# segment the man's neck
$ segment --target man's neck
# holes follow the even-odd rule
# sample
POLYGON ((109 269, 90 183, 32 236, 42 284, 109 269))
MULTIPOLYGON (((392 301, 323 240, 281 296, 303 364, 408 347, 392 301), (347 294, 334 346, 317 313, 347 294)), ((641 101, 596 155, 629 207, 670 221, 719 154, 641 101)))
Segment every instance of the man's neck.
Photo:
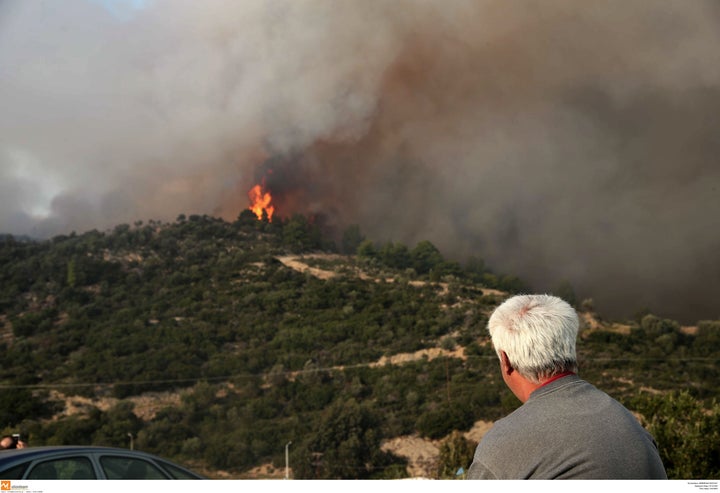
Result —
POLYGON ((566 371, 548 378, 544 380, 540 383, 538 388, 545 386, 554 381, 569 375, 575 375, 575 372, 570 371, 566 371))
POLYGON ((516 382, 516 395, 521 402, 524 403, 528 400, 533 392, 559 379, 570 375, 574 375, 576 373, 568 371, 569 372, 564 372, 545 379, 538 383, 533 382, 518 375, 520 378, 518 382, 516 382))

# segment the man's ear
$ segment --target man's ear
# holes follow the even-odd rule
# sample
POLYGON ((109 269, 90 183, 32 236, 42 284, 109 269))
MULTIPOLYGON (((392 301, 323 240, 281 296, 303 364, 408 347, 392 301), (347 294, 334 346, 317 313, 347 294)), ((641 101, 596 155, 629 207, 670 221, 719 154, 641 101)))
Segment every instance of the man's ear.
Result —
POLYGON ((502 371, 508 375, 512 374, 515 370, 506 353, 507 352, 501 351, 500 357, 501 359, 502 371))

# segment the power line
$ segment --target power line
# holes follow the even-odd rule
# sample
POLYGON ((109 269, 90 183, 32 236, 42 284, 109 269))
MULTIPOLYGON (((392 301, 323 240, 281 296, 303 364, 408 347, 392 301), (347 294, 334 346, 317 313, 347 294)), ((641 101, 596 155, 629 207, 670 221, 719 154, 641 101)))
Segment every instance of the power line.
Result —
MULTIPOLYGON (((273 371, 258 373, 246 373, 229 375, 188 378, 106 382, 87 382, 32 384, 0 384, 0 389, 4 390, 23 389, 33 389, 37 390, 46 389, 69 388, 107 387, 138 385, 187 384, 192 384, 202 382, 213 382, 243 379, 260 379, 280 376, 287 377, 294 377, 305 374, 320 373, 328 373, 363 368, 384 368, 388 366, 403 366, 389 363, 381 364, 374 362, 349 365, 340 365, 328 367, 320 367, 295 370, 273 371)), ((581 363, 604 362, 642 362, 657 361, 681 363, 692 362, 715 362, 720 361, 720 357, 699 357, 675 359, 642 357, 607 357, 579 358, 581 363)), ((471 360, 498 360, 495 355, 470 355, 465 358, 471 360)), ((413 362, 422 362, 422 358, 413 362)))

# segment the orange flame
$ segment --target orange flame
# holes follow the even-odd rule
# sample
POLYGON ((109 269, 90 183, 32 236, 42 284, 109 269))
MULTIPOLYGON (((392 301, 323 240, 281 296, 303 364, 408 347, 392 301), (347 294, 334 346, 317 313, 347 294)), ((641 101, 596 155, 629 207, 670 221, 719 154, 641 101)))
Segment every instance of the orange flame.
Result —
POLYGON ((248 196, 250 200, 250 205, 249 209, 252 210, 259 219, 263 219, 263 210, 267 215, 268 220, 271 222, 274 211, 274 206, 271 204, 272 198, 271 194, 265 190, 264 179, 262 184, 255 185, 248 193, 248 196))

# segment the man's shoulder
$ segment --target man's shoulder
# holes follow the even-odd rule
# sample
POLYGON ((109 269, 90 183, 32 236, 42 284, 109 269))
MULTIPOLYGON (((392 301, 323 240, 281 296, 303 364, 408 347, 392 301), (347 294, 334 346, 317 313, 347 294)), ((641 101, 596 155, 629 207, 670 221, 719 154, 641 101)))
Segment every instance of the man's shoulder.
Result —
POLYGON ((510 437, 515 435, 520 436, 523 432, 533 419, 533 410, 527 407, 523 404, 509 414, 495 421, 492 426, 485 434, 482 439, 486 445, 490 442, 496 440, 506 440, 510 437))

